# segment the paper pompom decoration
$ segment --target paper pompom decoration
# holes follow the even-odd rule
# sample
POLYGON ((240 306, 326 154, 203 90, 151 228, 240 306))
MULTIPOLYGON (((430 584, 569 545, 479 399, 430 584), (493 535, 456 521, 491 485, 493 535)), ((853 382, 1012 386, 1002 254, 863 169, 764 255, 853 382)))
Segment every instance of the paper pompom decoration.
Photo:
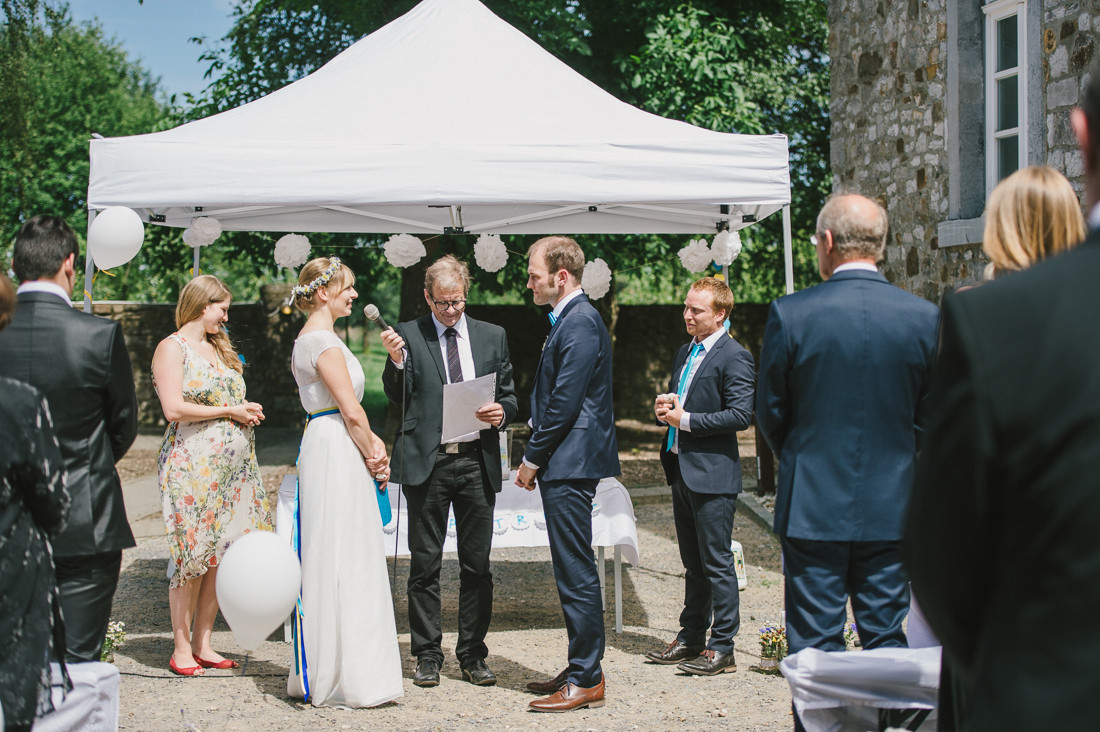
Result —
POLYGON ((189 228, 184 231, 182 236, 184 243, 193 248, 204 247, 213 243, 222 233, 222 225, 217 219, 210 217, 200 217, 193 220, 189 228))
POLYGON ((727 266, 733 262, 741 252, 742 248, 741 240, 738 232, 732 232, 724 230, 717 233, 714 239, 710 250, 713 261, 722 266, 727 266))
POLYGON ((696 273, 704 271, 710 264, 713 260, 709 247, 704 239, 692 240, 682 249, 678 253, 682 265, 690 272, 696 273))
POLYGON ((475 260, 479 267, 488 272, 496 272, 503 268, 507 261, 508 255, 506 248, 500 236, 495 234, 482 234, 476 242, 474 248, 475 260))
POLYGON ((399 234, 390 237, 383 247, 388 262, 394 267, 405 268, 415 264, 426 255, 426 250, 420 239, 408 234, 399 234))
POLYGON ((276 264, 280 267, 295 269, 301 266, 308 260, 311 247, 308 238, 302 235, 294 234, 287 234, 279 239, 276 243, 274 251, 274 257, 276 264))
POLYGON ((603 259, 596 258, 585 265, 582 277, 582 288, 587 296, 593 299, 599 299, 606 295, 610 288, 611 278, 611 270, 603 259))

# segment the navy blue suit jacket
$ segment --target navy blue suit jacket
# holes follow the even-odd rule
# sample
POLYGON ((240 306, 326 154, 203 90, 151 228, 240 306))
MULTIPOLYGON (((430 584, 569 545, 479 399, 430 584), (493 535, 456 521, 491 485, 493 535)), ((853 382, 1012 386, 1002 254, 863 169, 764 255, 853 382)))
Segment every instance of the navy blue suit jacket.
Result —
MULTIPOLYGON (((718 339, 699 365, 682 403, 683 409, 691 414, 689 431, 679 430, 679 468, 684 484, 690 489, 700 493, 732 495, 742 492, 742 479, 736 432, 747 428, 751 422, 754 398, 755 368, 751 354, 734 339, 727 336, 718 339)), ((691 346, 690 342, 679 349, 674 360, 668 391, 675 394, 691 346)), ((670 485, 674 476, 672 462, 678 457, 662 448, 661 459, 670 485)))
POLYGON ((565 481, 571 479, 597 479, 620 475, 612 402, 612 355, 609 335, 602 319, 582 293, 566 305, 556 325, 552 327, 539 361, 531 396, 532 434, 524 455, 526 461, 539 467, 538 478, 547 481, 565 481))
POLYGON ((879 273, 849 269, 814 287, 776 300, 770 308, 763 342, 756 419, 768 443, 779 456, 775 533, 792 538, 825 541, 893 541, 902 539, 902 526, 913 483, 915 458, 924 420, 936 347, 939 312, 937 306, 893 286, 879 273))

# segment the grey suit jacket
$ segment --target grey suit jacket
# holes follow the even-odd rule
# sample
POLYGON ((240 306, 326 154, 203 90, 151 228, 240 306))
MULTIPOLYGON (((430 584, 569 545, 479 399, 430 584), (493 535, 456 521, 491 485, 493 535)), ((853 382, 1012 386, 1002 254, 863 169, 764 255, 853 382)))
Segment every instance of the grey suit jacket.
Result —
POLYGON ((116 551, 136 545, 126 517, 121 485, 115 466, 132 444, 137 434, 136 399, 131 364, 119 323, 77 311, 54 294, 27 291, 18 296, 18 305, 11 324, 0 333, 0 375, 30 384, 43 393, 49 405, 64 464, 73 505, 67 526, 53 541, 55 556, 79 556, 116 551))

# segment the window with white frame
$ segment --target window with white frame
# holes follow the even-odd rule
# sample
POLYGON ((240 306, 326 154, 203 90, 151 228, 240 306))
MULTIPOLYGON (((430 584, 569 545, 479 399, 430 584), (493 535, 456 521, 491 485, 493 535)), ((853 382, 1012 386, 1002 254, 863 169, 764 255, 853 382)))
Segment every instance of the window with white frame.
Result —
POLYGON ((1027 96, 1026 81, 1027 57, 1025 0, 997 0, 982 6, 985 17, 985 77, 986 123, 985 128, 986 188, 987 194, 1004 178, 1019 169, 1027 160, 1027 96))

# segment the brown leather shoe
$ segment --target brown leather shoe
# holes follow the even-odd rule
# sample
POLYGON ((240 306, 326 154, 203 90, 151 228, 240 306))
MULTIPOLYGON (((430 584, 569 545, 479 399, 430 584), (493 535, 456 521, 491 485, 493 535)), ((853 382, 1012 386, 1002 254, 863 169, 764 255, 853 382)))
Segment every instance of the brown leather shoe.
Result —
POLYGON ((698 657, 704 649, 704 645, 690 646, 685 644, 678 639, 670 643, 664 651, 650 651, 646 653, 646 657, 650 662, 669 665, 678 663, 698 657))
POLYGON ((587 688, 579 687, 567 682, 564 687, 552 695, 541 699, 537 699, 529 703, 529 710, 536 712, 565 712, 586 707, 591 708, 596 708, 604 706, 604 680, 602 676, 600 681, 595 687, 587 688))
POLYGON ((545 681, 535 681, 529 682, 526 686, 527 690, 536 693, 544 695, 554 694, 565 686, 568 676, 568 667, 555 677, 545 681))

